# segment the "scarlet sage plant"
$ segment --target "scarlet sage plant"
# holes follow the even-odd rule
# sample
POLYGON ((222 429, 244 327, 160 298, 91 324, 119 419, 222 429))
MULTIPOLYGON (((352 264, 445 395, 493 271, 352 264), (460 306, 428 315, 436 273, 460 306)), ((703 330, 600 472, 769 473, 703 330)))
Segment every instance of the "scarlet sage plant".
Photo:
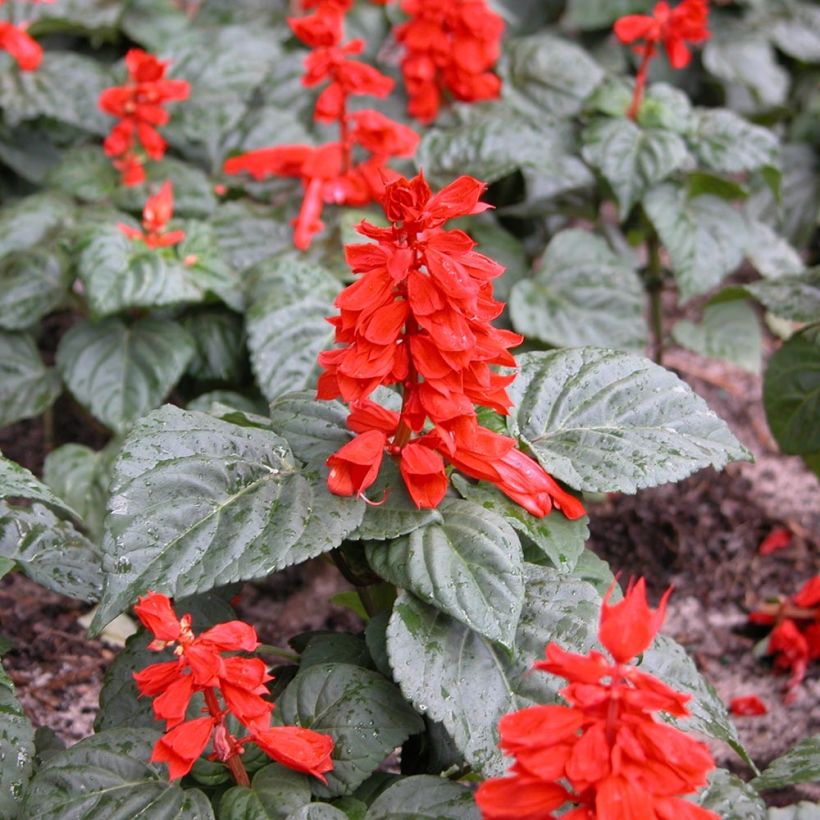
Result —
POLYGON ((173 217, 173 187, 170 181, 165 181, 158 193, 148 198, 143 210, 142 231, 126 224, 120 223, 118 227, 123 234, 132 239, 143 242, 152 249, 171 247, 180 243, 185 239, 185 232, 181 230, 166 231, 166 227, 173 217))
POLYGON ((360 279, 345 289, 335 301, 341 315, 331 319, 340 347, 320 354, 319 361, 325 370, 318 383, 319 399, 343 398, 352 408, 347 423, 357 436, 328 459, 330 490, 339 495, 362 495, 375 481, 385 452, 397 461, 408 492, 419 508, 436 508, 448 489, 445 460, 470 477, 491 482, 534 515, 543 517, 555 506, 571 519, 584 515, 582 503, 561 488, 537 463, 517 449, 514 439, 494 433, 477 422, 476 404, 506 415, 511 403, 505 390, 515 375, 495 372, 491 366, 516 367, 508 348, 521 344, 522 336, 490 325, 504 307, 492 297, 492 282, 505 268, 474 249, 476 243, 463 231, 443 228, 448 219, 480 213, 491 206, 478 201, 487 186, 472 177, 461 177, 434 195, 421 173, 411 180, 402 178, 387 186, 381 202, 391 227, 381 229, 365 221, 357 229, 372 242, 345 246, 346 260, 360 279), (370 400, 374 389, 389 385, 401 385, 403 400, 401 412, 394 412, 370 400))
POLYGON ((487 6, 486 0, 402 0, 401 7, 411 18, 395 28, 395 36, 405 49, 401 66, 409 101, 408 112, 425 124, 433 121, 448 93, 458 101, 472 102, 498 98, 501 87, 500 78, 492 71, 501 53, 501 39, 504 28, 503 20, 487 6))
POLYGON ((147 159, 158 161, 164 157, 167 145, 157 128, 168 123, 170 116, 163 106, 168 102, 184 100, 190 96, 190 86, 187 81, 166 79, 168 63, 140 49, 130 49, 125 59, 128 75, 126 85, 105 89, 99 99, 99 107, 103 112, 120 119, 104 142, 105 151, 121 174, 123 184, 129 186, 141 184, 145 179, 145 163, 147 159))
POLYGON ((166 731, 154 747, 151 762, 166 762, 172 781, 186 775, 211 742, 211 759, 226 763, 238 784, 248 786, 249 780, 241 759, 244 745, 252 742, 273 759, 289 768, 310 774, 324 781, 324 773, 332 769, 330 757, 334 744, 330 737, 302 728, 270 725, 273 704, 263 698, 269 692, 266 685, 272 679, 263 660, 224 653, 253 652, 260 645, 254 628, 238 620, 217 625, 197 636, 192 632, 190 615, 177 616, 167 596, 151 593, 139 601, 134 610, 141 622, 156 637, 148 648, 159 651, 173 645, 176 660, 150 665, 133 675, 140 693, 153 699, 153 712, 157 720, 165 722, 166 731), (198 692, 204 697, 206 715, 188 719, 187 715, 192 699, 198 692), (231 715, 248 731, 243 737, 237 737, 226 722, 231 715))
POLYGON ((663 47, 672 68, 683 69, 692 59, 687 43, 700 43, 709 40, 707 0, 685 0, 672 9, 667 2, 657 2, 652 15, 630 15, 623 17, 616 22, 614 31, 621 43, 629 44, 641 41, 634 49, 641 59, 636 79, 633 99, 628 111, 628 117, 635 119, 641 104, 651 61, 657 55, 659 47, 663 47))
POLYGON ((364 40, 343 41, 344 14, 351 4, 332 1, 313 4, 316 12, 301 18, 290 18, 288 22, 295 35, 312 50, 306 59, 303 83, 307 88, 325 84, 316 102, 314 116, 315 122, 338 125, 339 141, 316 147, 305 145, 289 145, 260 149, 229 159, 223 168, 228 175, 246 172, 256 179, 272 176, 296 177, 302 180, 304 196, 299 215, 295 221, 294 244, 301 250, 308 249, 314 236, 324 228, 321 218, 324 203, 358 206, 367 205, 382 192, 385 182, 397 177, 387 164, 392 157, 409 157, 415 154, 419 136, 411 129, 374 110, 366 109, 350 113, 347 107, 351 96, 385 97, 393 90, 394 81, 371 66, 353 58, 364 50, 364 40), (366 151, 366 158, 356 157, 366 151))
POLYGON ((569 803, 576 806, 560 816, 572 820, 616 820, 639 817, 648 820, 718 820, 718 815, 681 798, 703 787, 715 765, 707 747, 678 729, 657 721, 653 714, 659 711, 677 717, 687 717, 690 698, 629 663, 648 648, 663 622, 668 591, 655 611, 647 606, 644 580, 640 579, 618 604, 609 604, 613 587, 603 599, 598 638, 611 657, 594 650, 585 655, 567 652, 553 642, 546 646, 546 659, 535 663, 534 669, 565 678, 570 682, 560 693, 569 705, 534 706, 505 716, 500 722, 501 748, 515 760, 509 776, 488 780, 478 788, 477 801, 486 820, 550 820, 553 811, 569 803))

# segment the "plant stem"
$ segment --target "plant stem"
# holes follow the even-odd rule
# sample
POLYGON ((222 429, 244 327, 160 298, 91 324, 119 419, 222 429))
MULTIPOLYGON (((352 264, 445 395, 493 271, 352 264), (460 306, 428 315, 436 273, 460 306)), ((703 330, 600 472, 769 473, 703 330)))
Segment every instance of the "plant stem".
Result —
POLYGON ((371 617, 379 613, 379 608, 372 594, 370 587, 371 585, 364 582, 358 576, 340 550, 336 549, 330 553, 331 557, 344 578, 356 587, 356 591, 363 607, 368 616, 371 617))
POLYGON ((43 442, 46 456, 54 449, 54 414, 53 405, 45 409, 43 413, 43 442))
POLYGON ((645 285, 650 301, 650 314, 653 337, 653 358, 656 363, 662 364, 664 348, 664 332, 662 296, 663 288, 663 268, 660 253, 660 241, 653 229, 647 240, 648 262, 645 278, 645 285))
POLYGON ((239 755, 232 755, 226 762, 229 769, 238 786, 250 787, 250 779, 239 755))
POLYGON ((647 46, 638 69, 631 105, 627 111, 627 115, 631 120, 635 121, 639 112, 642 101, 647 79, 649 64, 654 54, 654 50, 647 46))
POLYGON ((368 586, 359 586, 356 590, 365 611, 369 617, 373 617, 374 615, 378 614, 379 610, 378 606, 372 595, 371 588, 368 586))

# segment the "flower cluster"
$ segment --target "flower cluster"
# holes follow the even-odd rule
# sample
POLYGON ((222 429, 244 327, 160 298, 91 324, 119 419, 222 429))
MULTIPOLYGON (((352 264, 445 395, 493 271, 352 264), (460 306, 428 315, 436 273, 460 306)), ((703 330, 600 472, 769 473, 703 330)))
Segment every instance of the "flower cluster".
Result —
MULTIPOLYGON (((26 31, 28 23, 16 24, 6 21, 0 21, 0 50, 6 51, 15 60, 22 71, 34 71, 38 69, 42 61, 43 51, 41 47, 26 31)), ((38 0, 43 3, 51 3, 55 0, 38 0)), ((0 0, 0 5, 4 4, 5 0, 0 0)))
POLYGON ((343 43, 344 15, 350 5, 349 0, 323 0, 309 4, 316 9, 312 14, 287 21, 295 35, 312 50, 306 59, 303 83, 306 87, 324 86, 315 104, 314 119, 320 123, 337 123, 339 130, 339 141, 316 147, 308 145, 285 145, 257 150, 229 159, 223 168, 228 175, 246 172, 258 180, 272 175, 301 178, 305 196, 295 222, 294 243, 301 250, 308 249, 315 235, 323 229, 321 214, 325 203, 356 206, 366 205, 379 196, 386 182, 397 175, 386 165, 392 157, 410 157, 415 153, 419 136, 411 129, 374 110, 348 111, 349 97, 356 96, 386 97, 393 89, 394 81, 368 64, 352 58, 365 49, 362 39, 343 43))
POLYGON ((620 42, 627 44, 644 41, 633 48, 642 59, 637 74, 634 95, 627 115, 633 119, 637 117, 646 83, 650 62, 657 55, 658 47, 662 45, 672 66, 677 69, 685 68, 692 58, 686 43, 701 43, 710 38, 708 27, 708 0, 684 0, 676 7, 671 9, 667 2, 657 2, 652 15, 629 15, 621 18, 615 23, 614 31, 620 42))
POLYGON ((120 223, 118 227, 123 234, 131 239, 143 242, 152 249, 171 247, 180 243, 185 239, 185 232, 181 230, 166 231, 167 225, 173 217, 174 204, 173 199, 173 188, 170 181, 165 181, 157 193, 148 198, 143 210, 142 231, 124 223, 120 223))
POLYGON ((786 600, 764 606, 749 615, 749 621, 763 625, 775 625, 768 638, 768 654, 775 656, 774 663, 776 668, 791 671, 786 687, 786 702, 792 702, 797 696, 797 688, 805 676, 809 663, 820 658, 820 575, 816 575, 805 583, 797 594, 786 600))
POLYGON ((487 186, 471 177, 461 177, 434 196, 422 174, 410 180, 400 178, 387 186, 381 201, 391 227, 380 228, 364 221, 357 230, 373 242, 345 246, 347 262, 360 278, 341 293, 335 303, 341 315, 331 318, 340 347, 319 354, 323 371, 318 384, 319 399, 341 398, 351 406, 348 425, 358 435, 328 459, 330 490, 339 495, 361 495, 376 480, 385 451, 397 461, 409 494, 420 509, 436 507, 448 488, 445 459, 468 476, 493 483, 534 515, 544 516, 556 505, 571 519, 584 515, 582 503, 560 488, 537 463, 515 448, 515 441, 478 424, 475 404, 506 414, 511 403, 505 390, 515 375, 494 372, 492 365, 515 367, 515 360, 507 349, 521 343, 520 335, 490 325, 504 307, 492 297, 492 282, 505 268, 474 250, 475 244, 464 231, 443 229, 450 218, 483 212, 489 206, 478 201, 487 186), (381 385, 401 385, 404 403, 400 413, 386 409, 369 398, 381 385))
POLYGON ((107 156, 112 157, 125 185, 138 185, 145 180, 144 164, 146 159, 159 160, 164 157, 167 145, 157 128, 168 123, 170 116, 163 106, 168 102, 188 99, 191 87, 187 81, 166 79, 168 61, 162 61, 140 49, 130 49, 125 59, 129 77, 125 85, 105 89, 99 97, 99 107, 103 112, 120 119, 103 143, 107 156))
POLYGON ((330 737, 295 726, 271 727, 272 703, 264 699, 271 677, 263 660, 235 655, 224 657, 224 653, 253 652, 260 645, 254 628, 240 620, 220 624, 196 636, 192 631, 190 614, 179 619, 166 596, 149 592, 134 608, 139 620, 156 638, 148 647, 158 651, 175 644, 176 660, 154 664, 134 674, 140 694, 155 698, 152 705, 155 718, 166 723, 166 732, 155 745, 150 762, 167 762, 171 780, 186 775, 212 741, 211 758, 225 762, 240 785, 248 785, 247 775, 240 759, 244 744, 253 742, 276 761, 292 769, 311 774, 324 781, 323 773, 332 769, 331 754, 333 742, 330 737), (203 695, 206 715, 186 720, 190 703, 196 692, 203 695), (246 737, 236 738, 225 721, 230 714, 250 733, 246 737))
POLYGON ((568 653, 552 642, 546 648, 546 659, 536 663, 534 668, 566 678, 571 683, 560 692, 569 705, 545 705, 530 707, 508 715, 500 720, 501 748, 516 759, 508 776, 487 781, 478 788, 476 798, 485 820, 550 820, 553 811, 570 802, 576 806, 560 816, 569 820, 594 820, 598 818, 645 818, 649 820, 717 820, 717 815, 681 798, 706 784, 708 774, 716 766, 706 746, 671 726, 657 721, 653 714, 659 710, 678 717, 686 717, 688 697, 628 663, 648 647, 663 622, 668 591, 654 612, 647 604, 642 578, 617 605, 609 605, 612 588, 603 601, 598 637, 613 659, 593 650, 587 655, 568 653))
POLYGON ((455 99, 468 102, 498 98, 501 86, 500 78, 492 71, 500 55, 500 44, 504 26, 502 19, 487 7, 486 0, 402 0, 401 7, 411 18, 395 29, 395 36, 405 49, 401 66, 409 101, 408 112, 424 123, 432 122, 438 113, 444 92, 450 92, 455 99))

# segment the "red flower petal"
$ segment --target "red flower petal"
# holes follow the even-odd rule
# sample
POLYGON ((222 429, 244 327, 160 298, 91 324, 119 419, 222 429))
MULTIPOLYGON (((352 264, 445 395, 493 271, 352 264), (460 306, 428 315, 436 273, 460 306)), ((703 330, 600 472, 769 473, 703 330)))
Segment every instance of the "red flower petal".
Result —
POLYGON ((609 601, 615 588, 614 581, 605 597, 602 605, 599 634, 601 642, 618 662, 625 663, 645 650, 651 643, 664 620, 666 604, 671 593, 671 588, 664 594, 657 609, 652 611, 648 606, 646 598, 645 581, 641 578, 634 586, 630 587, 622 600, 618 604, 610 605, 609 601))
POLYGON ((730 701, 729 708, 732 714, 738 716, 757 716, 767 714, 768 710, 765 704, 754 694, 749 696, 735 697, 730 701))
POLYGON ((169 769, 170 779, 174 780, 184 776, 189 772, 206 747, 211 736, 215 723, 214 719, 210 717, 202 717, 181 724, 160 738, 155 744, 150 762, 167 762, 169 769))
POLYGON ((333 739, 329 736, 299 727, 283 726, 258 730, 253 733, 253 740, 263 751, 276 761, 292 769, 310 774, 325 782, 324 773, 333 769, 331 757, 334 745, 333 739))

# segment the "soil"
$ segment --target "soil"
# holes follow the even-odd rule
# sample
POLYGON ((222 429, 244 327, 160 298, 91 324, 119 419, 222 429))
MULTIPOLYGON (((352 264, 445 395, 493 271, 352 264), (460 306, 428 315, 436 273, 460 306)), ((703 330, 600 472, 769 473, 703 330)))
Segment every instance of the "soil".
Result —
MULTIPOLYGON (((738 729, 754 760, 761 768, 804 736, 820 732, 820 681, 815 663, 794 704, 783 703, 784 678, 751 653, 760 634, 749 631, 745 615, 767 597, 795 592, 802 582, 820 570, 820 485, 799 459, 780 456, 767 428, 761 405, 761 380, 734 367, 677 349, 669 352, 665 364, 679 373, 729 425, 756 457, 755 463, 732 464, 723 472, 703 471, 681 483, 644 491, 635 496, 611 496, 591 506, 591 548, 626 577, 644 575, 655 598, 672 583, 675 587, 664 631, 684 644, 725 702, 738 695, 758 694, 770 710, 765 716, 736 718, 738 729), (791 546, 764 558, 757 553, 761 541, 777 527, 787 527, 794 535, 791 546)), ((0 633, 13 643, 3 660, 26 711, 36 725, 50 726, 68 744, 91 733, 103 673, 116 651, 102 642, 87 640, 78 620, 89 607, 51 593, 15 573, 0 581, 0 633)), ((283 646, 291 636, 309 629, 356 629, 356 616, 327 602, 330 595, 349 587, 333 566, 319 559, 282 573, 263 584, 246 584, 238 605, 239 616, 258 626, 263 642, 283 646)), ((0 434, 0 451, 39 474, 46 451, 41 420, 17 423, 0 434)), ((106 440, 74 403, 64 397, 54 412, 53 446, 73 440, 100 447, 106 440)), ((800 799, 820 800, 820 789, 809 786, 772 795, 772 803, 782 805, 800 799)), ((719 764, 750 775, 728 747, 714 747, 719 764)))

